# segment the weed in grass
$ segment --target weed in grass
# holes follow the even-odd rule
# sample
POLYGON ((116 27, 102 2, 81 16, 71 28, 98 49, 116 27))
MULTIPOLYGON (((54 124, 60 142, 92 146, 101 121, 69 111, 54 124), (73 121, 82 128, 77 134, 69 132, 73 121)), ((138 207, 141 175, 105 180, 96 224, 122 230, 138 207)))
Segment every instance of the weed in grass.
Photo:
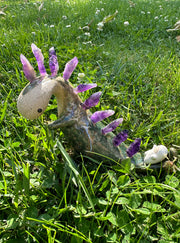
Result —
MULTIPOLYGON (((30 43, 35 43, 47 56, 47 51, 52 45, 56 49, 61 73, 66 62, 76 56, 79 60, 79 64, 71 79, 72 83, 76 84, 94 81, 98 84, 99 91, 103 91, 99 109, 115 109, 117 118, 124 117, 123 129, 128 129, 132 138, 142 137, 142 151, 151 148, 153 144, 164 144, 169 147, 175 144, 178 150, 180 143, 180 122, 179 95, 180 91, 179 72, 179 43, 174 39, 177 35, 173 32, 167 32, 179 18, 179 6, 177 1, 120 1, 116 0, 90 1, 79 0, 75 1, 43 1, 43 5, 35 1, 19 1, 5 0, 0 2, 0 9, 6 14, 0 14, 0 99, 0 122, 1 126, 0 141, 0 242, 105 242, 178 242, 180 237, 180 213, 180 194, 179 187, 180 179, 179 172, 166 174, 162 171, 148 171, 142 174, 129 168, 128 161, 121 167, 116 164, 111 166, 104 165, 103 161, 96 161, 81 157, 75 161, 76 167, 66 151, 70 153, 62 133, 50 132, 44 124, 50 119, 56 119, 56 101, 52 99, 45 115, 37 121, 28 121, 24 119, 17 113, 16 100, 19 93, 27 82, 23 74, 19 58, 20 53, 24 53, 35 67, 37 66, 29 49, 30 43), (114 14, 117 9, 118 13, 113 21, 104 24, 102 31, 97 30, 98 25, 106 16, 114 14), (77 79, 79 73, 85 73, 83 79, 77 79), (66 149, 62 147, 61 142, 66 149)), ((91 91, 81 95, 83 101, 90 95, 91 91)), ((179 167, 179 156, 175 163, 179 167)))

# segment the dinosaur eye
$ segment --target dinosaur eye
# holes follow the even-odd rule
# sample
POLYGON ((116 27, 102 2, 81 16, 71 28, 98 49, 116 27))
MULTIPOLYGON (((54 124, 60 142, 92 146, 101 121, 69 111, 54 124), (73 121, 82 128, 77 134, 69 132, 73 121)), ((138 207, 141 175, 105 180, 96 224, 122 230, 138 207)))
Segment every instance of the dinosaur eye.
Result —
POLYGON ((42 111, 42 109, 40 107, 37 111, 39 112, 37 113, 41 113, 42 111))

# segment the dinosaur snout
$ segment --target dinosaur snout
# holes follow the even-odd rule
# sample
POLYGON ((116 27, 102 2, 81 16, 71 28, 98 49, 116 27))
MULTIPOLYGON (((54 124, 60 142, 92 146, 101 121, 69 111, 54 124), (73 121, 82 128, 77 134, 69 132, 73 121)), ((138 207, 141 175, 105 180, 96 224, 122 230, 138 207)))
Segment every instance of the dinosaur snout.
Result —
POLYGON ((35 86, 31 86, 33 85, 29 84, 23 89, 18 98, 17 102, 17 106, 18 110, 21 114, 24 117, 31 120, 37 119, 38 117, 42 115, 46 108, 49 102, 51 95, 45 87, 44 88, 43 82, 42 82, 35 86))

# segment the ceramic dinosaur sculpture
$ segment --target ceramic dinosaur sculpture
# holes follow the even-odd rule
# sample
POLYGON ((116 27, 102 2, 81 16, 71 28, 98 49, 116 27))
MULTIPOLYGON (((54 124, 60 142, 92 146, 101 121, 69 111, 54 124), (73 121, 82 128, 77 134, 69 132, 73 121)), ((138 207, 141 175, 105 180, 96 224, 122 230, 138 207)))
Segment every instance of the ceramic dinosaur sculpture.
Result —
POLYGON ((159 162, 166 158, 168 151, 164 145, 156 146, 156 149, 147 151, 144 157, 138 152, 140 148, 141 140, 142 139, 138 138, 128 147, 124 142, 128 136, 127 130, 123 130, 117 135, 111 132, 122 122, 123 118, 117 119, 106 126, 103 125, 102 120, 114 114, 114 110, 108 110, 98 111, 93 114, 89 111, 90 108, 97 105, 101 96, 101 92, 97 92, 92 95, 83 103, 77 94, 96 87, 97 85, 93 83, 89 84, 81 84, 74 89, 73 85, 68 81, 78 62, 76 57, 69 61, 66 65, 63 73, 63 77, 57 76, 58 70, 59 68, 56 54, 53 46, 49 51, 49 64, 51 72, 51 76, 47 74, 44 65, 44 58, 39 48, 33 43, 31 47, 38 64, 40 76, 36 77, 35 71, 27 59, 21 53, 20 58, 23 65, 23 70, 26 77, 30 82, 21 92, 18 98, 17 105, 19 111, 25 118, 33 120, 42 115, 46 108, 52 95, 55 95, 57 101, 58 115, 58 119, 48 126, 52 129, 60 128, 63 132, 66 139, 77 154, 82 154, 91 157, 106 160, 114 160, 119 162, 128 157, 130 157, 132 162, 136 167, 143 168, 150 163, 154 164, 159 162))

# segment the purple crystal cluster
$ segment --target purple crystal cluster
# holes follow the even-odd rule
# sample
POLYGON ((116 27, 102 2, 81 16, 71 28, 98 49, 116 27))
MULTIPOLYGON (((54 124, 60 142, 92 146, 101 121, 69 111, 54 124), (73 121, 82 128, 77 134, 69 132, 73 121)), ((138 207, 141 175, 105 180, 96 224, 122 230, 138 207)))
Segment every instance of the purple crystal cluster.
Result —
POLYGON ((23 65, 23 71, 25 75, 26 78, 31 82, 33 82, 35 80, 36 76, 36 74, 33 67, 32 66, 23 54, 21 54, 20 57, 20 59, 23 65))
POLYGON ((37 61, 39 71, 41 75, 41 76, 45 76, 47 75, 46 70, 44 64, 44 57, 40 49, 34 44, 31 45, 32 51, 37 61))
POLYGON ((123 118, 118 118, 120 119, 117 119, 112 122, 102 129, 102 134, 104 134, 104 135, 110 132, 111 132, 116 129, 119 125, 120 124, 123 122, 123 118))
POLYGON ((54 77, 57 75, 59 68, 58 62, 55 50, 54 51, 54 47, 53 47, 49 49, 49 65, 51 72, 51 76, 54 77))
POLYGON ((91 120, 94 124, 105 119, 106 118, 113 115, 115 112, 112 110, 105 110, 101 111, 98 111, 92 114, 92 116, 90 118, 91 120))
POLYGON ((75 89, 74 87, 74 93, 77 94, 83 92, 84 92, 93 88, 97 87, 97 84, 93 83, 89 83, 91 84, 82 84, 78 85, 75 89))
POLYGON ((113 140, 113 145, 117 147, 118 146, 128 138, 128 130, 123 130, 123 131, 116 135, 116 136, 113 140))
POLYGON ((99 103, 102 92, 97 92, 93 94, 86 100, 85 101, 85 102, 81 104, 82 108, 86 110, 86 109, 90 109, 90 108, 95 106, 99 103))
POLYGON ((136 138, 138 139, 134 139, 136 140, 132 143, 130 145, 126 152, 127 152, 128 156, 131 157, 135 154, 140 150, 141 140, 140 138, 136 138))
POLYGON ((63 74, 63 78, 66 80, 68 80, 72 74, 72 73, 76 67, 78 63, 78 61, 77 57, 74 57, 73 59, 68 62, 65 66, 65 68, 63 74))

